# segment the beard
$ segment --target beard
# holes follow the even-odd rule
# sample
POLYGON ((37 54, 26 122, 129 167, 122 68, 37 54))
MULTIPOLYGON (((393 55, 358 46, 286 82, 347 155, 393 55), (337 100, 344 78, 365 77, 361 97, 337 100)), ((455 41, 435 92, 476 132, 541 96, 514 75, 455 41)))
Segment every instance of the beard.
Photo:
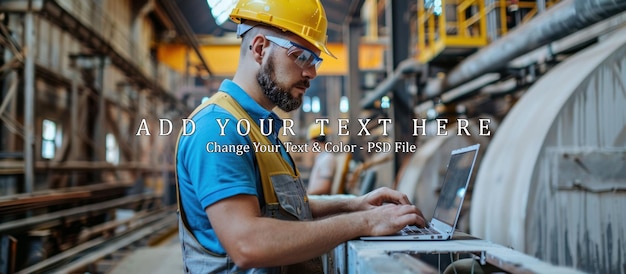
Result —
POLYGON ((267 98, 275 105, 285 112, 289 112, 299 108, 302 103, 302 96, 294 97, 290 92, 291 88, 298 86, 302 86, 308 88, 310 85, 308 79, 302 80, 291 86, 290 88, 282 86, 276 81, 273 56, 270 56, 266 65, 262 66, 257 75, 257 81, 267 98))

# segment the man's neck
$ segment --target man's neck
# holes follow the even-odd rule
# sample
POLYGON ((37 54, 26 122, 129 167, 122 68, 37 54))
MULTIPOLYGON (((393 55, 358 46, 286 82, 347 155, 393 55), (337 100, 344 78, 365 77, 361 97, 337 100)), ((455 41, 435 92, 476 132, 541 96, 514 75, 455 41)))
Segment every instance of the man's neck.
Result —
POLYGON ((232 81, 238 85, 255 101, 261 106, 271 112, 275 106, 265 95, 261 88, 256 80, 256 77, 252 77, 249 75, 255 75, 250 73, 242 72, 239 69, 234 76, 232 81))

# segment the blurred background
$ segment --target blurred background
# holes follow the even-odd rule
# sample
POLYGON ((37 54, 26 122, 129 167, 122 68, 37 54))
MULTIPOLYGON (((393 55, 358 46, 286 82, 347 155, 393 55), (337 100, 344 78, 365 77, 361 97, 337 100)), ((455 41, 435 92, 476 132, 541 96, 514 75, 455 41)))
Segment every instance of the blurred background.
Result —
MULTIPOLYGON (((478 143, 482 146, 458 228, 475 236, 522 252, 550 263, 594 273, 626 273, 626 87, 626 1, 596 0, 392 0, 322 0, 328 17, 328 47, 338 58, 323 56, 324 62, 298 110, 278 115, 293 120, 296 136, 285 136, 284 141, 307 143, 306 130, 318 118, 329 118, 331 128, 330 141, 365 146, 372 142, 406 142, 417 145, 417 152, 360 150, 338 154, 332 194, 361 194, 382 185, 402 191, 431 218, 451 150, 478 143), (351 135, 339 136, 338 119, 348 119, 351 135), (370 135, 356 135, 361 128, 356 119, 372 119, 367 125, 370 135), (379 119, 392 119, 385 135, 379 119), (447 135, 437 135, 440 124, 446 127, 447 135)), ((0 13, 0 273, 64 272, 69 273, 146 272, 132 267, 151 266, 165 273, 182 271, 177 235, 174 159, 175 142, 184 117, 217 90, 222 80, 233 77, 239 56, 239 43, 228 15, 236 0, 1 0, 0 13)), ((293 154, 306 182, 315 155, 306 152, 293 154)))

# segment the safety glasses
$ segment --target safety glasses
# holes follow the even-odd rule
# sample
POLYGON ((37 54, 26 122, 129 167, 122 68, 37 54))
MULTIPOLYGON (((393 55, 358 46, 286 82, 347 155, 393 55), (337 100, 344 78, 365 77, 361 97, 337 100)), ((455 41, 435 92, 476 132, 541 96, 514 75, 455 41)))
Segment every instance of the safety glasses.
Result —
POLYGON ((319 68, 323 60, 316 54, 303 46, 288 40, 272 36, 265 36, 267 40, 271 41, 275 44, 288 50, 287 55, 289 56, 293 55, 297 57, 294 61, 298 66, 304 69, 314 66, 316 70, 319 68))

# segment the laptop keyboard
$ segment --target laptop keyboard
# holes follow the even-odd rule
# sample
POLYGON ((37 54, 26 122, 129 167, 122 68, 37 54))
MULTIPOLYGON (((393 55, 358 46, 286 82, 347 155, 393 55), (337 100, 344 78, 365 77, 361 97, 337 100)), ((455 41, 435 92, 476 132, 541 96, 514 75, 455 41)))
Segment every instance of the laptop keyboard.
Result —
POLYGON ((408 226, 407 226, 399 232, 403 235, 430 235, 441 234, 441 233, 435 230, 430 227, 426 228, 420 228, 416 226, 412 225, 408 226))

